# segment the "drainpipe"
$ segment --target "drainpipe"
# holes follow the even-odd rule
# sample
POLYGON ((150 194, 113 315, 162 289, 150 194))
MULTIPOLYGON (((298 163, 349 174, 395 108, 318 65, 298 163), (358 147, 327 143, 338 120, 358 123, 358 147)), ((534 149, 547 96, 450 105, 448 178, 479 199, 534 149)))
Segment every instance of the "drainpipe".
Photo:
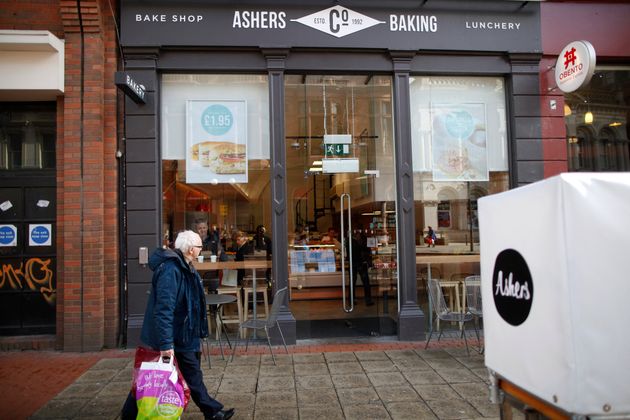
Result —
MULTIPOLYGON (((126 346, 127 340, 128 310, 128 289, 127 266, 127 248, 126 239, 127 235, 126 198, 126 167, 125 163, 126 149, 126 136, 125 96, 117 88, 116 117, 122 116, 121 123, 123 127, 117 130, 117 149, 116 154, 118 174, 118 245, 119 253, 118 257, 119 301, 119 332, 117 342, 118 347, 126 346)), ((114 19, 116 39, 118 46, 120 60, 118 68, 123 71, 125 70, 125 64, 123 51, 120 42, 119 26, 120 18, 120 3, 118 1, 116 15, 109 2, 112 18, 114 19)))
POLYGON ((84 64, 85 66, 84 30, 81 9, 81 0, 77 0, 77 10, 79 23, 80 35, 80 88, 79 92, 80 100, 80 187, 80 330, 81 342, 80 351, 84 352, 84 245, 83 241, 84 233, 84 191, 83 187, 84 175, 84 128, 83 124, 84 112, 84 64))

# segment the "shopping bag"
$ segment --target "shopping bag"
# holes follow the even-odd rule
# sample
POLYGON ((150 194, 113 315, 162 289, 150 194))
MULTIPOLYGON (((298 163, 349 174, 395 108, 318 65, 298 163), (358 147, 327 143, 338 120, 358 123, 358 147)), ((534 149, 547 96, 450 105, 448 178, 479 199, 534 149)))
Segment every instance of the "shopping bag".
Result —
POLYGON ((178 381, 179 377, 178 371, 174 364, 174 357, 171 357, 168 362, 164 361, 161 357, 158 362, 142 362, 138 372, 136 383, 136 399, 138 410, 137 420, 176 420, 180 418, 185 406, 185 395, 183 384, 178 381))
POLYGON ((223 269, 223 276, 221 284, 224 286, 237 286, 238 272, 238 270, 227 269, 223 269))
MULTIPOLYGON (((143 362, 156 362, 160 361, 160 353, 161 352, 140 346, 139 345, 136 349, 134 364, 133 380, 131 393, 135 397, 137 402, 139 398, 137 394, 138 381, 143 370, 141 370, 143 362)), ((177 360, 172 356, 171 361, 177 372, 177 381, 181 386, 184 393, 183 404, 183 410, 185 410, 190 400, 190 390, 177 365, 177 360)), ((158 419, 163 417, 154 417, 158 419)), ((179 417, 171 417, 175 419, 179 417)))

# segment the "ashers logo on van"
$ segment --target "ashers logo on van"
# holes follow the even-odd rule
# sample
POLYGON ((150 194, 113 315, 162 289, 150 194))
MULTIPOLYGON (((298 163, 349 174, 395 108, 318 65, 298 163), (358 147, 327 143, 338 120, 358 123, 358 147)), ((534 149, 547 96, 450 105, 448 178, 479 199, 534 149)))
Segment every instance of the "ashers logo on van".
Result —
POLYGON ((534 287, 530 271, 526 262, 522 255, 517 251, 513 249, 505 249, 499 253, 495 261, 492 280, 492 287, 495 306, 499 314, 505 321, 514 326, 520 325, 527 319, 531 309, 534 293, 534 287))

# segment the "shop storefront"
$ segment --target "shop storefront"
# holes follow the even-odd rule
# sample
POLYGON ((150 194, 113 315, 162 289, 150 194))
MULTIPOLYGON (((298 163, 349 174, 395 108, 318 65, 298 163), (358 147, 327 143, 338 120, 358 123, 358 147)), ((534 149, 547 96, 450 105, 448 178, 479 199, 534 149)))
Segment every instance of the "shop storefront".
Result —
MULTIPOLYGON (((544 57, 541 61, 541 80, 550 100, 557 100, 558 106, 553 113, 548 106, 546 139, 548 138, 546 155, 560 157, 566 149, 566 162, 558 162, 562 171, 614 172, 630 170, 630 132, 628 126, 630 111, 630 49, 623 40, 630 36, 630 30, 625 23, 630 9, 628 3, 606 4, 599 2, 556 2, 541 4, 541 19, 544 57), (563 47, 578 39, 590 42, 597 57, 595 69, 589 82, 570 92, 564 92, 558 89, 550 67, 554 66, 558 56, 564 53, 563 47), (557 23, 563 19, 575 22, 568 27, 557 23), (592 19, 597 13, 597 19, 592 19)), ((560 69, 570 68, 571 61, 563 62, 560 69)))
POLYGON ((57 321, 57 199, 56 158, 57 136, 57 96, 63 94, 64 43, 50 32, 39 30, 0 30, 0 309, 0 337, 55 333, 57 321))
MULTIPOLYGON (((279 317, 287 342, 308 338, 396 335, 400 340, 424 339, 427 274, 452 280, 478 272, 479 240, 475 201, 480 197, 543 178, 539 92, 540 6, 537 2, 478 1, 398 2, 390 7, 361 2, 314 1, 298 5, 289 2, 188 4, 165 2, 123 1, 121 7, 121 42, 126 72, 146 90, 144 104, 127 99, 124 112, 125 138, 128 345, 137 342, 151 277, 143 251, 170 244, 179 230, 196 229, 207 237, 207 257, 221 249, 227 259, 242 233, 251 243, 250 257, 270 261, 256 276, 273 290, 288 287, 290 292, 279 317), (424 241, 430 229, 436 238, 424 241)), ((231 284, 231 273, 211 270, 203 274, 208 283, 231 284)))
POLYGON ((117 159, 118 142, 117 93, 113 84, 113 75, 118 64, 118 48, 112 2, 96 1, 89 8, 79 1, 62 2, 46 0, 34 4, 26 2, 4 2, 0 16, 0 350, 57 349, 67 351, 94 351, 118 346, 121 330, 119 303, 123 301, 118 288, 122 263, 119 250, 118 175, 122 162, 117 159))

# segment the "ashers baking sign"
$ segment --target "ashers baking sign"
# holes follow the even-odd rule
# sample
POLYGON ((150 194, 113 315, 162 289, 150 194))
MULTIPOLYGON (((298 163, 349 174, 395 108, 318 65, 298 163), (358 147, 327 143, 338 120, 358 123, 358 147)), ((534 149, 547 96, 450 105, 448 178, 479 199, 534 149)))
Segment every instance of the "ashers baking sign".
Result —
POLYGON ((241 46, 267 46, 271 45, 317 47, 350 47, 404 49, 470 49, 522 51, 540 51, 539 6, 534 4, 516 8, 512 2, 461 2, 462 8, 455 7, 457 2, 449 2, 449 7, 425 7, 411 11, 409 8, 399 9, 368 8, 365 12, 338 5, 317 10, 309 10, 300 6, 286 5, 276 8, 214 6, 208 5, 180 5, 173 1, 173 6, 151 5, 131 0, 123 3, 121 20, 122 44, 128 46, 140 45, 241 46))

